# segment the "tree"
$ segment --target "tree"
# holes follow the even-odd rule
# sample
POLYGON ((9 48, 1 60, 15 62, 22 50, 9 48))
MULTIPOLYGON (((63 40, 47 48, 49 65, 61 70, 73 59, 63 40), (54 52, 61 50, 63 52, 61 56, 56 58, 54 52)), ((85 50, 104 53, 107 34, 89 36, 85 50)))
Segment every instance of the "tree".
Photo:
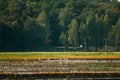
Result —
POLYGON ((67 32, 68 31, 68 25, 69 25, 71 19, 71 15, 72 13, 71 13, 71 8, 68 7, 65 7, 65 8, 61 9, 60 13, 59 13, 59 23, 61 27, 61 35, 60 35, 60 40, 63 46, 64 45, 64 47, 66 47, 67 48, 68 47, 68 42, 67 42, 68 40, 66 40, 68 38, 68 33, 67 32), (63 36, 64 36, 64 37, 63 36), (64 40, 65 39, 65 40, 64 40), (62 40, 62 41, 61 40, 62 40), (66 42, 66 43, 65 43, 66 42))
POLYGON ((89 37, 88 27, 85 22, 81 22, 79 29, 79 38, 80 36, 79 41, 80 45, 84 45, 83 46, 86 52, 87 49, 88 51, 89 49, 89 45, 88 41, 89 37))
POLYGON ((14 41, 14 37, 13 34, 14 34, 13 30, 6 24, 2 22, 0 22, 0 51, 10 51, 14 50, 14 43, 13 45, 14 41))
POLYGON ((45 44, 47 44, 51 41, 50 40, 49 38, 51 33, 50 28, 49 21, 47 17, 47 15, 45 11, 42 11, 38 16, 36 19, 36 23, 40 26, 38 27, 41 27, 41 34, 38 34, 41 36, 41 40, 44 41, 45 44))
POLYGON ((0 10, 0 22, 3 22, 1 21, 6 22, 6 18, 7 20, 9 16, 8 15, 8 9, 7 8, 8 4, 8 0, 0 0, 0 7, 1 5, 0 10))
POLYGON ((66 7, 62 9, 61 10, 59 14, 59 23, 61 27, 62 31, 62 32, 66 32, 68 28, 68 24, 70 23, 71 17, 70 15, 73 14, 71 12, 71 8, 66 7))
POLYGON ((119 49, 120 43, 120 18, 119 18, 116 24, 117 28, 116 35, 115 34, 116 38, 116 47, 115 47, 117 51, 119 49))
POLYGON ((51 47, 63 46, 67 48, 69 44, 75 48, 78 42, 78 44, 82 44, 85 50, 90 50, 92 46, 95 50, 99 49, 99 50, 106 45, 107 46, 113 46, 117 50, 120 44, 119 33, 119 27, 120 7, 120 3, 116 0, 0 0, 0 26, 2 26, 0 29, 1 34, 0 35, 1 36, 0 41, 0 46, 4 44, 6 49, 4 50, 9 50, 11 49, 15 51, 36 50, 44 50, 40 48, 46 48, 46 46, 53 46, 51 47), (12 47, 9 48, 9 44, 10 45, 12 44, 12 47), (76 25, 78 27, 72 27, 76 25), (10 39, 10 42, 9 40, 6 39, 10 39))
POLYGON ((72 19, 71 23, 69 24, 68 37, 69 35, 68 40, 71 45, 72 45, 75 50, 76 50, 76 48, 78 44, 78 24, 76 19, 72 19))
POLYGON ((68 33, 66 32, 64 33, 62 32, 59 38, 61 43, 62 43, 66 50, 68 47, 68 33))
POLYGON ((42 41, 40 39, 40 35, 39 37, 41 30, 40 32, 41 29, 40 28, 36 23, 35 19, 30 17, 28 17, 25 22, 24 24, 24 28, 25 34, 24 32, 25 36, 25 48, 28 50, 37 50, 41 44, 42 41), (39 42, 38 43, 38 41, 39 41, 39 42))
POLYGON ((119 18, 116 24, 117 25, 113 25, 112 28, 111 32, 109 32, 109 37, 111 41, 112 47, 113 45, 116 51, 119 50, 120 42, 120 20, 119 18))
POLYGON ((8 24, 12 27, 11 28, 17 31, 22 31, 23 29, 23 25, 26 18, 26 11, 25 13, 26 7, 26 0, 22 1, 23 0, 9 0, 8 3, 7 10, 8 8, 9 14, 8 20, 10 24, 8 24), (15 24, 14 25, 14 23, 15 23, 15 24))

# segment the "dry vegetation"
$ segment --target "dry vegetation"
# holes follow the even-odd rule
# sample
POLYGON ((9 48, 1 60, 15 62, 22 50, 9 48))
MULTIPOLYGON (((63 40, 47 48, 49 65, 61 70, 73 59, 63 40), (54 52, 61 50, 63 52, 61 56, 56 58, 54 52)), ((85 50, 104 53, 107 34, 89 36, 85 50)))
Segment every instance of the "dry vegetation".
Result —
POLYGON ((0 73, 5 74, 9 74, 7 73, 12 74, 55 74, 55 73, 57 74, 64 73, 62 74, 67 73, 67 74, 70 73, 119 73, 120 71, 120 64, 119 66, 120 60, 67 60, 63 59, 61 60, 21 60, 17 61, 13 60, 6 60, 0 61, 1 65, 0 66, 0 73))
MULTIPOLYGON (((95 77, 93 74, 99 74, 103 76, 104 76, 105 73, 108 76, 106 77, 111 77, 113 78, 117 76, 110 76, 107 74, 114 74, 119 76, 120 74, 120 53, 118 52, 81 52, 1 52, 0 55, 0 77, 2 77, 2 79, 8 79, 13 80, 13 77, 15 80, 20 79, 18 80, 23 80, 23 78, 36 78, 33 76, 39 77, 40 80, 41 78, 40 74, 41 75, 44 75, 43 78, 46 78, 47 74, 51 79, 51 76, 58 75, 62 75, 66 76, 71 75, 75 75, 71 77, 74 77, 75 79, 76 75, 74 74, 79 74, 80 76, 90 74, 94 76, 95 77), (27 75, 29 77, 27 77, 23 75, 27 75), (15 77, 8 76, 11 75, 15 77), (31 76, 31 77, 29 76, 30 74, 31 76), (3 76, 4 74, 4 78, 3 76), (6 78, 5 76, 6 74, 6 78)), ((61 76, 57 77, 60 78, 61 78, 61 76)), ((85 78, 88 76, 84 76, 85 78)))

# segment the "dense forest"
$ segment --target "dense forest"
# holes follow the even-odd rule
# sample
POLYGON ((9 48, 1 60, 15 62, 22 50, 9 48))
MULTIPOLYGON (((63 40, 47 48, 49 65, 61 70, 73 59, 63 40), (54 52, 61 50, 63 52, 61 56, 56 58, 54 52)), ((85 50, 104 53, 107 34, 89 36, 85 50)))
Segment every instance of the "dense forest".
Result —
POLYGON ((120 3, 116 0, 0 0, 0 51, 48 51, 56 47, 64 47, 64 49, 68 50, 70 46, 74 50, 78 50, 78 48, 82 48, 79 50, 92 51, 105 51, 109 50, 118 51, 120 48, 120 3))

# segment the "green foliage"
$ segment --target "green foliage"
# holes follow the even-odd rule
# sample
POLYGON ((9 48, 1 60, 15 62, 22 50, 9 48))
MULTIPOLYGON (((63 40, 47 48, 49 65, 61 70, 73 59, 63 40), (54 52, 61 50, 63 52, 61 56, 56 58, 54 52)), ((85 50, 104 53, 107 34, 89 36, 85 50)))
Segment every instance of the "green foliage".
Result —
POLYGON ((41 34, 38 34, 41 36, 41 40, 45 42, 47 44, 48 44, 50 40, 49 39, 51 33, 50 30, 49 19, 48 21, 47 15, 45 11, 42 11, 38 16, 36 19, 36 23, 38 24, 41 29, 41 34))
POLYGON ((72 19, 71 24, 70 22, 69 27, 68 35, 69 35, 68 39, 69 43, 75 48, 75 51, 78 44, 78 24, 76 19, 72 19))
POLYGON ((60 40, 60 41, 65 48, 68 48, 68 33, 67 32, 65 33, 62 32, 59 38, 60 40))
POLYGON ((84 49, 88 51, 90 47, 96 48, 97 51, 99 47, 100 48, 106 46, 111 46, 115 48, 116 50, 119 48, 120 44, 120 35, 119 31, 120 19, 119 21, 120 15, 120 3, 116 0, 87 0, 23 0, 25 1, 19 0, 0 0, 0 29, 0 41, 8 41, 6 42, 0 42, 0 44, 2 44, 0 48, 0 51, 24 51, 35 50, 33 51, 48 49, 47 45, 52 47, 63 46, 67 48, 69 46, 73 46, 74 48, 77 46, 82 44, 84 49), (10 36, 12 38, 8 40, 7 40, 10 36), (8 44, 12 46, 9 48, 8 44), (5 32, 10 32, 9 34, 5 32))
POLYGON ((72 13, 71 10, 71 8, 67 6, 65 8, 61 9, 58 17, 59 19, 59 23, 61 27, 61 29, 60 42, 61 42, 63 46, 67 48, 68 46, 68 31, 67 33, 68 29, 68 26, 70 22, 72 13))
POLYGON ((62 9, 61 10, 59 14, 59 23, 62 28, 62 31, 65 32, 66 32, 68 28, 68 24, 70 23, 72 13, 71 12, 71 8, 67 7, 66 7, 62 9))
POLYGON ((109 35, 110 41, 112 44, 110 45, 113 45, 116 50, 119 50, 120 38, 120 20, 119 18, 116 24, 117 25, 112 26, 112 29, 110 33, 109 31, 109 35))

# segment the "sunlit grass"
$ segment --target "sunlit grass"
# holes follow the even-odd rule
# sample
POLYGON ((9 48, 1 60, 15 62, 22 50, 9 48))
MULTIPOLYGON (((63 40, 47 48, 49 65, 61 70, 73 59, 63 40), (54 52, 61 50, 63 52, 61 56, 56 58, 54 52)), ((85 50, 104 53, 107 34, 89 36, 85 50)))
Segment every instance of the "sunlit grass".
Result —
POLYGON ((37 59, 42 58, 40 59, 51 58, 55 59, 60 58, 87 58, 88 60, 88 58, 92 59, 93 57, 93 59, 100 58, 120 58, 120 53, 118 52, 0 52, 0 59, 26 59, 24 58, 29 59, 37 59))

